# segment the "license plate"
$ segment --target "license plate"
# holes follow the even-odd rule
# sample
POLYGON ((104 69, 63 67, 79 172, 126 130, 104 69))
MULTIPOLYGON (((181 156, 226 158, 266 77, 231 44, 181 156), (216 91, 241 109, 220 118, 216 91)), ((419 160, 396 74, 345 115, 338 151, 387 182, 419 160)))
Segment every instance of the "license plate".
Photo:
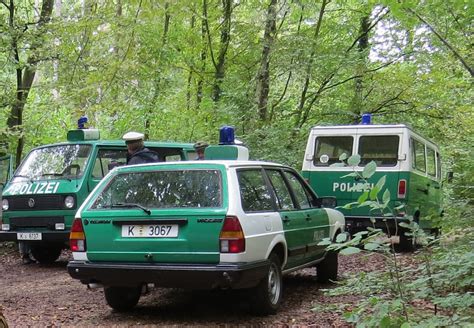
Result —
POLYGON ((162 225, 122 225, 122 237, 144 237, 157 238, 174 237, 178 237, 178 225, 166 224, 162 225))
POLYGON ((24 233, 17 233, 17 239, 20 240, 42 240, 42 233, 32 232, 26 232, 24 233))

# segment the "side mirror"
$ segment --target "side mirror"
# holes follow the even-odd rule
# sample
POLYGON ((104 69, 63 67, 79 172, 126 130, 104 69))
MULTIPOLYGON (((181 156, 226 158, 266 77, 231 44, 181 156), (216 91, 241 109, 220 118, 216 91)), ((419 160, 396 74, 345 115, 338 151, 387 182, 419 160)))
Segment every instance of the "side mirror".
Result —
POLYGON ((313 161, 314 157, 312 154, 308 154, 305 156, 305 160, 308 161, 313 161))
POLYGON ((320 207, 327 208, 335 208, 337 205, 337 201, 336 197, 331 196, 327 196, 325 197, 321 197, 316 199, 316 206, 322 208, 320 207))
POLYGON ((447 171, 446 177, 446 181, 449 183, 451 183, 453 179, 454 175, 455 174, 451 171, 449 171, 448 173, 447 171))

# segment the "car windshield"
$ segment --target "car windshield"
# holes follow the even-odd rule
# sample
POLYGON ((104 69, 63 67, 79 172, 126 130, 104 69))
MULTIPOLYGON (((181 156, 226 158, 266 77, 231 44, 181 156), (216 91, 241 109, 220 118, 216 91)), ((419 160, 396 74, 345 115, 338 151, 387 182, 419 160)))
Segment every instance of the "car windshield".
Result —
POLYGON ((53 179, 76 179, 83 175, 87 161, 91 152, 91 145, 85 145, 74 144, 70 145, 62 145, 46 147, 32 150, 15 173, 12 181, 24 179, 34 180, 53 179))
POLYGON ((115 208, 119 208, 128 204, 139 205, 146 208, 213 208, 222 206, 222 179, 219 170, 210 170, 202 169, 200 170, 169 170, 126 173, 117 175, 111 180, 107 186, 97 197, 91 208, 94 209, 115 208))

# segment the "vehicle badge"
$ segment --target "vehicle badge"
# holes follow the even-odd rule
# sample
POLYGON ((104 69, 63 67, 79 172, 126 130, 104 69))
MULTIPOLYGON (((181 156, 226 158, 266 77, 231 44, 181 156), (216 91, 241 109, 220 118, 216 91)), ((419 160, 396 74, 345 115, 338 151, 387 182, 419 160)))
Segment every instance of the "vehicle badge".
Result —
POLYGON ((35 200, 32 198, 31 197, 28 201, 28 205, 31 209, 32 208, 35 206, 35 200))

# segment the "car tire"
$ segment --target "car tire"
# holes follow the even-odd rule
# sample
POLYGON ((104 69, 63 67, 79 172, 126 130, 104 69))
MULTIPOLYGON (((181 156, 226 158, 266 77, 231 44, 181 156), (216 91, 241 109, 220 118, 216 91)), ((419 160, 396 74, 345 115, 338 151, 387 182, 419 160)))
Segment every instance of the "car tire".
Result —
POLYGON ((119 312, 125 312, 131 310, 138 302, 140 298, 141 294, 141 288, 139 287, 110 286, 112 287, 105 287, 104 292, 107 303, 110 307, 119 312))
POLYGON ((336 281, 338 273, 338 252, 331 250, 326 253, 324 260, 317 264, 316 268, 317 274, 317 278, 318 282, 323 283, 327 283, 331 281, 336 281))
POLYGON ((282 291, 283 285, 281 267, 281 262, 279 258, 276 254, 272 253, 269 258, 270 264, 266 275, 252 291, 253 297, 253 305, 254 313, 260 315, 267 315, 276 313, 280 305, 282 297, 282 291))
POLYGON ((406 236, 405 232, 408 232, 408 230, 402 229, 399 233, 399 243, 395 249, 398 252, 411 252, 415 251, 415 246, 413 242, 413 238, 410 236, 406 236))
POLYGON ((50 264, 55 262, 59 257, 61 253, 63 247, 62 243, 61 245, 49 245, 47 246, 43 245, 39 245, 31 246, 31 254, 35 260, 41 264, 50 264))

